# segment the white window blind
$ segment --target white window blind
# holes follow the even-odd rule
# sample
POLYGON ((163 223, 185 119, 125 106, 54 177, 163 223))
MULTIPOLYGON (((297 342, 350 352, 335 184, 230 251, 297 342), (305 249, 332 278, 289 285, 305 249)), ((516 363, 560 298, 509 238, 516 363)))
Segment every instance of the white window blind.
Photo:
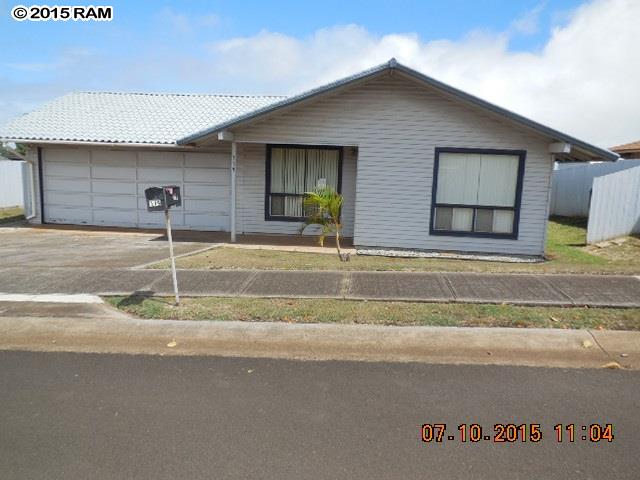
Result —
POLYGON ((511 235, 514 231, 514 226, 518 176, 520 165, 520 156, 508 154, 468 153, 440 152, 438 158, 437 185, 433 225, 434 231, 459 232, 467 234, 498 235, 511 235))
POLYGON ((472 205, 514 207, 515 203, 519 157, 515 155, 496 155, 465 153, 440 153, 439 158, 439 164, 437 194, 436 203, 464 205, 472 205))

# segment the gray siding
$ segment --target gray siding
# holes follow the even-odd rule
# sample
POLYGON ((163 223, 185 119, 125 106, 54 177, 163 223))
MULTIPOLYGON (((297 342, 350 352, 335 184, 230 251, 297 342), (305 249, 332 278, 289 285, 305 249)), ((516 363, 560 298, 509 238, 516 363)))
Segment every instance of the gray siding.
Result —
POLYGON ((538 134, 418 84, 397 73, 393 76, 385 76, 283 112, 234 130, 237 141, 264 143, 296 143, 358 146, 354 241, 357 245, 445 250, 454 250, 538 255, 543 253, 552 162, 547 150, 549 139, 538 134), (523 149, 527 151, 520 221, 519 238, 515 240, 429 235, 429 224, 434 151, 435 147, 449 147, 523 149))
MULTIPOLYGON (((236 227, 238 233, 296 234, 300 231, 301 222, 289 222, 265 221, 265 215, 266 145, 261 143, 245 144, 240 143, 238 147, 237 172, 237 195, 236 204, 237 208, 236 227)), ((344 196, 343 215, 343 235, 349 237, 353 236, 353 231, 355 211, 356 167, 356 156, 352 148, 344 148, 342 191, 344 196)), ((317 230, 310 228, 304 232, 310 235, 317 234, 317 230)))

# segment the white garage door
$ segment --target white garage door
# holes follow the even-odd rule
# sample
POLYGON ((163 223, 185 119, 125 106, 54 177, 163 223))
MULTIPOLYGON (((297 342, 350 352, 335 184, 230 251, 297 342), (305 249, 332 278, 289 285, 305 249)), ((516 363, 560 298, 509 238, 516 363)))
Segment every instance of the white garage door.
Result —
POLYGON ((46 223, 78 224, 148 228, 163 227, 164 215, 160 212, 147 213, 143 191, 150 186, 177 185, 181 187, 183 200, 182 207, 172 208, 172 224, 178 229, 211 230, 229 230, 229 153, 194 153, 139 151, 117 151, 102 149, 64 149, 51 148, 43 150, 43 168, 44 218, 46 223))

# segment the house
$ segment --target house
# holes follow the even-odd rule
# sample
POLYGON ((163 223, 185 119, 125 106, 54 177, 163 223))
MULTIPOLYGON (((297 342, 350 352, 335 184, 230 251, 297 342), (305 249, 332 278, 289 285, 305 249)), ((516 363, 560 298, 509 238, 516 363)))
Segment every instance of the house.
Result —
POLYGON ((0 134, 0 138, 28 145, 28 157, 37 167, 38 210, 34 222, 141 227, 160 227, 164 217, 145 211, 144 190, 151 185, 176 184, 183 188, 183 207, 173 212, 175 228, 229 231, 232 241, 241 233, 297 234, 303 214, 303 193, 319 185, 333 186, 344 195, 343 233, 358 246, 411 249, 541 255, 544 249, 552 169, 555 159, 582 161, 617 159, 616 154, 557 131, 454 88, 392 60, 384 64, 293 97, 103 93, 77 93, 64 96, 14 121, 0 134))
POLYGON ((610 150, 618 154, 625 159, 640 159, 640 140, 637 141, 609 148, 610 150))

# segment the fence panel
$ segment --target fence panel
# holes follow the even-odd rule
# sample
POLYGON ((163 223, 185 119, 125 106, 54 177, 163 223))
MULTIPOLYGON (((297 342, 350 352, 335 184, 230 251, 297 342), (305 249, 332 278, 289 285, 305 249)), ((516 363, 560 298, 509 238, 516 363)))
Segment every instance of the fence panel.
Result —
POLYGON ((621 160, 616 162, 607 162, 588 164, 583 163, 577 164, 558 164, 553 176, 550 211, 552 215, 588 217, 592 185, 594 179, 618 171, 640 166, 640 160, 621 160))
POLYGON ((593 191, 587 233, 587 243, 593 243, 635 233, 640 233, 640 166, 630 169, 595 178, 593 182, 593 191))
POLYGON ((22 164, 25 162, 6 160, 0 160, 0 207, 23 206, 24 203, 23 196, 22 164))

